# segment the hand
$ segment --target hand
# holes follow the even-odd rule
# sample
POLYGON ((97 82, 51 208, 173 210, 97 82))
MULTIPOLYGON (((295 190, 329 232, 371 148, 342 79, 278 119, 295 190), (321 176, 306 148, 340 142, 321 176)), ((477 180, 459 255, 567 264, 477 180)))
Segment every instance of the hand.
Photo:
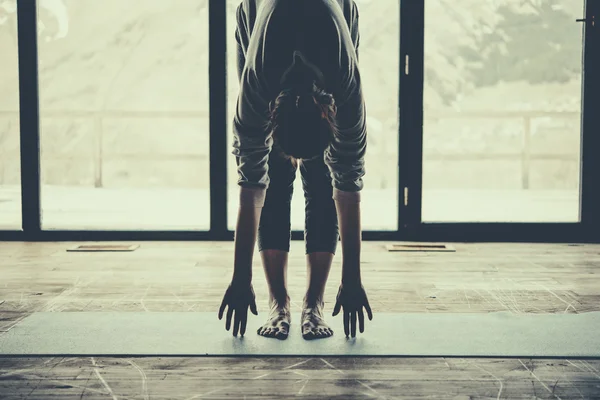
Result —
POLYGON ((357 282, 352 284, 344 283, 340 285, 336 300, 336 303, 333 312, 333 316, 335 316, 339 313, 341 308, 343 307, 344 322, 344 332, 348 338, 350 331, 353 338, 356 336, 356 320, 358 315, 359 327, 360 333, 364 333, 364 318, 363 307, 366 309, 369 320, 372 320, 372 312, 367 297, 366 293, 361 283, 357 282))
POLYGON ((226 318, 226 330, 229 331, 231 324, 232 315, 235 310, 233 336, 237 336, 238 330, 243 337, 246 329, 248 306, 253 314, 258 315, 257 308, 255 301, 255 296, 251 282, 246 280, 242 281, 237 281, 233 280, 227 289, 223 298, 218 315, 220 321, 227 305, 228 307, 226 318))

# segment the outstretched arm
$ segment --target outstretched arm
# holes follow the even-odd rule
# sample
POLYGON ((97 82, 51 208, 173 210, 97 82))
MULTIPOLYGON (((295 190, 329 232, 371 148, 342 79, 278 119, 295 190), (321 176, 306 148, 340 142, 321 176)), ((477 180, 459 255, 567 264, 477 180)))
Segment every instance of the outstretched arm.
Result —
MULTIPOLYGON (((252 275, 251 267, 259 222, 264 200, 264 189, 260 187, 250 187, 246 181, 244 186, 240 186, 239 197, 239 207, 234 239, 234 279, 242 279, 251 281, 252 275)), ((237 71, 240 84, 240 95, 238 101, 234 125, 236 129, 236 139, 234 143, 237 152, 236 159, 238 169, 244 162, 247 166, 249 161, 245 155, 243 139, 239 139, 239 133, 244 134, 248 125, 247 118, 249 114, 247 110, 249 104, 244 102, 242 96, 247 94, 248 89, 243 87, 242 77, 246 60, 245 56, 249 43, 249 35, 243 3, 236 8, 236 27, 235 34, 237 53, 237 71)))
POLYGON ((366 110, 362 93, 360 74, 358 68, 358 51, 360 39, 358 27, 358 9, 353 1, 349 19, 350 32, 356 55, 356 66, 350 76, 343 77, 347 85, 342 84, 340 94, 335 98, 338 105, 337 121, 338 131, 326 155, 326 160, 333 178, 334 192, 342 245, 342 282, 339 289, 333 313, 334 317, 343 309, 345 335, 354 337, 356 335, 357 321, 360 332, 364 332, 364 318, 363 307, 366 311, 368 318, 372 320, 372 313, 365 290, 362 285, 360 264, 361 260, 361 227, 360 192, 363 186, 362 178, 364 174, 364 158, 366 150, 366 110))
MULTIPOLYGON (((340 227, 340 235, 342 243, 343 259, 347 261, 343 263, 342 279, 342 283, 346 281, 361 281, 360 268, 361 236, 360 193, 346 193, 338 190, 334 196, 338 215, 338 224, 340 227)), ((356 3, 352 1, 350 17, 350 31, 358 62, 360 38, 359 25, 359 11, 356 3)), ((353 108, 350 113, 358 117, 354 122, 359 127, 357 136, 366 136, 366 129, 364 119, 361 119, 365 111, 364 106, 360 101, 346 105, 346 109, 353 108)), ((366 149, 366 141, 359 140, 355 142, 355 149, 361 161, 364 154, 358 150, 364 146, 366 149)), ((360 167, 356 177, 363 173, 360 167)), ((347 127, 353 124, 346 124, 347 127)))
POLYGON ((225 293, 219 312, 220 320, 227 306, 226 330, 229 330, 234 312, 233 333, 235 337, 239 331, 243 336, 245 332, 248 306, 255 315, 257 311, 252 286, 252 264, 259 223, 266 190, 269 182, 268 178, 267 165, 271 144, 271 140, 265 129, 267 103, 260 94, 259 86, 254 76, 249 77, 245 69, 246 53, 248 46, 249 36, 242 4, 237 8, 237 25, 235 35, 237 44, 238 72, 240 87, 233 124, 234 130, 233 153, 236 157, 239 178, 238 183, 240 187, 239 208, 235 232, 234 255, 234 267, 232 281, 225 293))

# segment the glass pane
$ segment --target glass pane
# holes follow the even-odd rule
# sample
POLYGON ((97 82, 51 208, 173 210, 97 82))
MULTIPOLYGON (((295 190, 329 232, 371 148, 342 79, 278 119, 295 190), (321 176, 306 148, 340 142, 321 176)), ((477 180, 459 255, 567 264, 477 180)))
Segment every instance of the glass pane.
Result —
POLYGON ((467 0, 459 2, 426 1, 424 116, 423 221, 495 222, 579 222, 580 128, 582 26, 574 21, 583 14, 583 2, 572 0, 502 0, 492 1, 467 0))
POLYGON ((39 35, 43 229, 156 230, 205 230, 209 228, 209 187, 208 0, 101 0, 39 1, 39 35))
POLYGON ((18 58, 16 0, 0 1, 0 45, 2 62, 0 62, 0 193, 0 230, 22 230, 21 214, 21 181, 20 158, 19 99, 18 58))
MULTIPOLYGON (((364 230, 397 230, 398 194, 398 79, 399 57, 399 1, 354 0, 359 8, 359 26, 361 38, 359 52, 361 76, 367 111, 368 146, 366 158, 366 173, 362 198, 362 226, 364 230)), ((230 144, 232 140, 232 124, 239 87, 237 79, 235 29, 235 12, 240 0, 228 0, 228 72, 228 105, 230 144)), ((237 177, 235 159, 228 147, 228 185, 229 189, 228 220, 230 229, 234 229, 237 215, 238 197, 237 177)), ((292 230, 304 230, 304 201, 301 180, 298 172, 294 188, 294 198, 292 204, 292 230)))

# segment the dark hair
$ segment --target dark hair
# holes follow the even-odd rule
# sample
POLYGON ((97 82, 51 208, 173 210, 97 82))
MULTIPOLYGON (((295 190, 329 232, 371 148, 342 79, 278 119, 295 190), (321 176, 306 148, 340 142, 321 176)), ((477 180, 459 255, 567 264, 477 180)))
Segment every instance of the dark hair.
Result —
POLYGON ((311 159, 322 155, 331 142, 336 131, 336 125, 335 118, 337 110, 333 96, 312 84, 312 91, 305 91, 299 92, 292 89, 286 89, 281 91, 274 101, 269 104, 270 114, 270 121, 269 126, 272 132, 274 144, 286 157, 297 159, 311 159))

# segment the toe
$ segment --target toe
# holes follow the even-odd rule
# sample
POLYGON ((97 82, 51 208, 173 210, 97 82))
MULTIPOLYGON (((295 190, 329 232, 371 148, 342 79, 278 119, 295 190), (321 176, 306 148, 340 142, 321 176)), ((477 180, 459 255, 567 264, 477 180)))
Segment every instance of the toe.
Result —
POLYGON ((280 331, 276 333, 275 337, 278 339, 282 340, 287 339, 288 335, 287 332, 283 331, 280 331))

